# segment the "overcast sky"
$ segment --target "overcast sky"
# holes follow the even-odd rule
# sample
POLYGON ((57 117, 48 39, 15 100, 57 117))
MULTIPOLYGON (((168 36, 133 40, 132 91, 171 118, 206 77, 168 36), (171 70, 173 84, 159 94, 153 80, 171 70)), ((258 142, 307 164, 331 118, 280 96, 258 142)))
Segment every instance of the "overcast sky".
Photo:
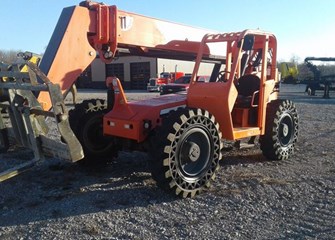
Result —
MULTIPOLYGON (((120 9, 127 11, 193 26, 225 32, 234 31, 240 31, 248 28, 265 30, 272 32, 277 36, 278 44, 278 60, 289 60, 295 55, 301 62, 306 56, 329 57, 335 57, 335 33, 334 29, 335 19, 335 0, 258 0, 254 1, 242 0, 208 0, 204 1, 196 0, 171 0, 167 1, 151 0, 108 0, 104 2, 109 5, 115 5, 120 9)), ((68 0, 1 0, 1 19, 0 49, 31 51, 37 53, 43 53, 48 43, 63 7, 78 5, 80 1, 68 0)))

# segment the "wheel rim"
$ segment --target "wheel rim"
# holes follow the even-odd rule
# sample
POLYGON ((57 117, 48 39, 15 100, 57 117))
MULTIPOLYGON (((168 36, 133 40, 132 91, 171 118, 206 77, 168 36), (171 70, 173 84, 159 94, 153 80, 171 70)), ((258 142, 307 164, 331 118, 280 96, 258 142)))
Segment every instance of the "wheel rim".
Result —
POLYGON ((288 114, 284 114, 281 119, 280 121, 279 128, 279 140, 282 146, 287 146, 292 142, 294 130, 294 123, 292 117, 288 114))
POLYGON ((180 167, 179 169, 181 175, 189 180, 196 180, 205 172, 206 172, 210 164, 211 155, 212 149, 212 144, 207 132, 200 128, 197 127, 190 130, 181 138, 179 146, 177 148, 177 160, 180 167))

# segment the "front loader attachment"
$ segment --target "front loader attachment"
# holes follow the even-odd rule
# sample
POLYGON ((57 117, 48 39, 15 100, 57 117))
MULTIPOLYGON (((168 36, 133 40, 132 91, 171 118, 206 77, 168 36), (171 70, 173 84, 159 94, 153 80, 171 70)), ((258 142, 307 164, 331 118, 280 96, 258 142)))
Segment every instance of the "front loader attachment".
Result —
POLYGON ((0 182, 16 175, 30 167, 35 165, 38 161, 44 160, 46 156, 55 157, 72 161, 73 162, 80 160, 84 157, 82 147, 78 140, 75 136, 70 127, 68 119, 68 113, 61 90, 58 84, 53 84, 39 68, 32 62, 27 54, 23 54, 24 63, 9 65, 0 63, 0 88, 1 94, 0 111, 0 145, 2 151, 8 150, 9 144, 13 142, 18 145, 32 150, 34 154, 34 159, 1 173, 0 174, 0 182), (43 106, 38 102, 37 97, 40 92, 46 92, 49 94, 52 106, 51 110, 47 111, 43 109, 43 106))

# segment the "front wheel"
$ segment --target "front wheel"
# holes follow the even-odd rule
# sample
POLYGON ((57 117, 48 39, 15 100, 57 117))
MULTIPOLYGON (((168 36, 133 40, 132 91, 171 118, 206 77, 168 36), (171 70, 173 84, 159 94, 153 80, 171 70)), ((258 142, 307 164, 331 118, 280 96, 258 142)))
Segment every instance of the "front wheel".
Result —
POLYGON ((215 173, 219 167, 219 161, 222 157, 221 152, 222 148, 221 135, 218 124, 213 116, 206 111, 198 109, 189 109, 188 108, 178 110, 170 114, 167 118, 163 120, 162 126, 157 129, 155 134, 151 140, 151 167, 152 175, 158 186, 168 191, 185 198, 194 196, 204 188, 209 187, 210 183, 215 177, 215 173))
POLYGON ((265 131, 265 135, 261 136, 259 140, 261 149, 265 157, 272 160, 284 160, 289 158, 294 152, 294 148, 298 138, 298 131, 299 127, 298 122, 298 114, 295 106, 292 101, 288 100, 276 100, 269 103, 267 109, 266 126, 265 131))

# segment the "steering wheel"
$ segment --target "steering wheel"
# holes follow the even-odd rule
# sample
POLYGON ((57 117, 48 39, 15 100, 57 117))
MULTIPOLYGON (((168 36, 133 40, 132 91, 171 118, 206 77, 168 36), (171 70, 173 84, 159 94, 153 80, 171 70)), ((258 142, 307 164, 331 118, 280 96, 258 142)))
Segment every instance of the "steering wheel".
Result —
POLYGON ((227 78, 226 80, 225 78, 226 73, 231 73, 227 71, 221 71, 217 74, 216 81, 217 82, 227 82, 227 78))

